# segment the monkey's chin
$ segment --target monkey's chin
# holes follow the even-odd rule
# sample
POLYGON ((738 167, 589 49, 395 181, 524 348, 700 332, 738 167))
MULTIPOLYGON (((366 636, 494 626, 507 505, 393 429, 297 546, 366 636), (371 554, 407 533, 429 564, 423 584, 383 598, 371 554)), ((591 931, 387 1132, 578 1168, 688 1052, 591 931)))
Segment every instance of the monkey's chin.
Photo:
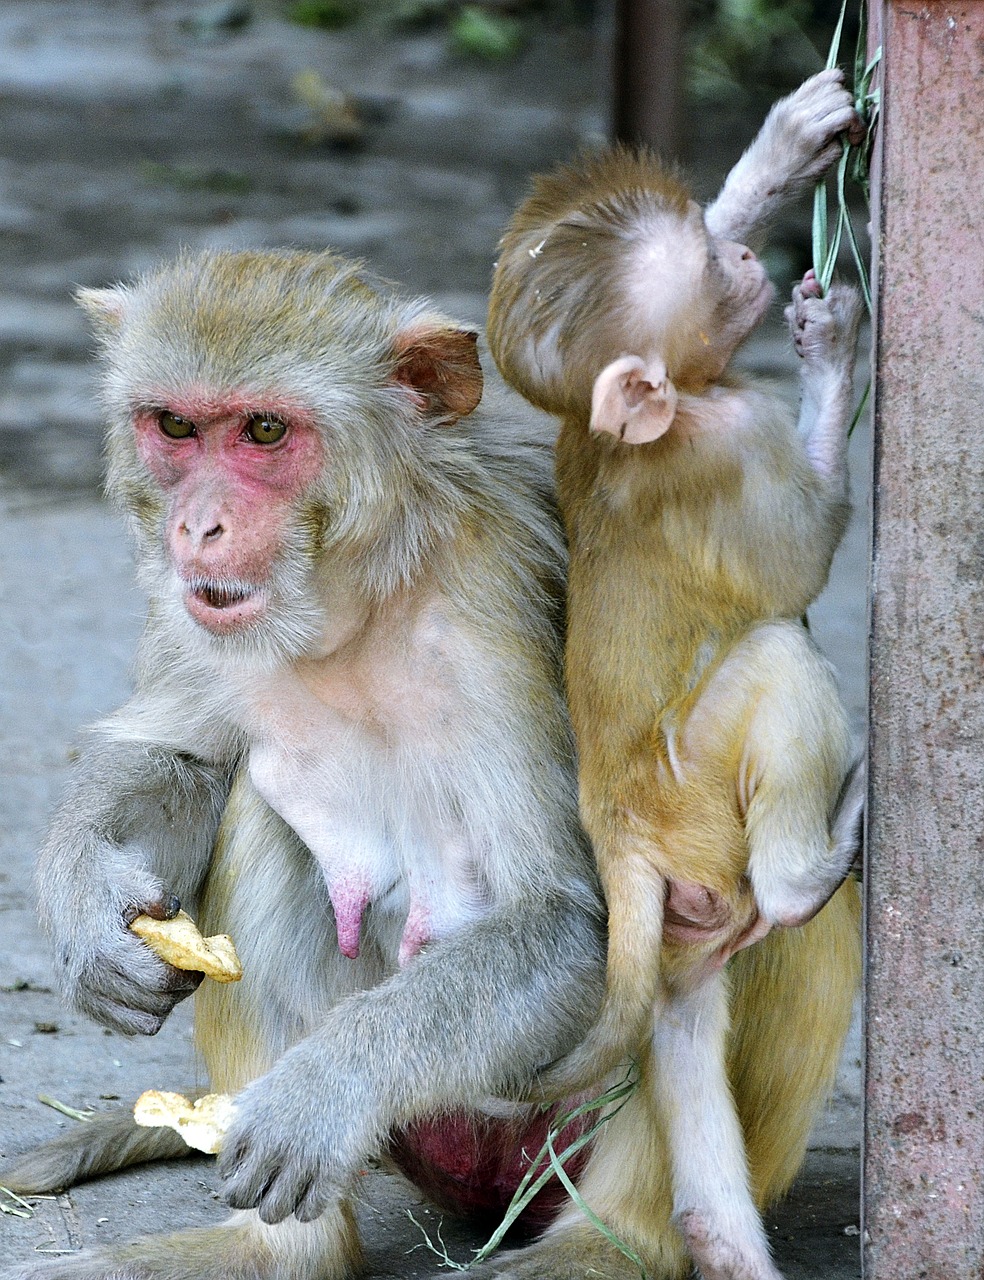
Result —
POLYGON ((258 591, 224 597, 214 590, 199 590, 187 589, 183 598, 185 609, 194 622, 214 636, 229 636, 246 632, 260 621, 268 609, 265 593, 258 591))

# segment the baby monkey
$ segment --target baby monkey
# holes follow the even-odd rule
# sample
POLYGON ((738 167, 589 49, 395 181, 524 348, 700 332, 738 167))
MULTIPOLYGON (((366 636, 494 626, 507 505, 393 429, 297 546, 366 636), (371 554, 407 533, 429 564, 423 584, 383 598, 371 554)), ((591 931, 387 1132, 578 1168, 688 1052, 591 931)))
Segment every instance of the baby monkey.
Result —
MULTIPOLYGON (((735 375, 729 361, 766 314, 774 291, 758 258, 730 235, 747 235, 768 215, 783 177, 769 179, 769 145, 776 149, 776 113, 705 216, 677 176, 649 155, 615 150, 540 177, 503 238, 490 309, 489 342, 504 376, 535 405, 560 417, 556 473, 571 557, 566 676, 580 759, 580 812, 595 849, 609 908, 607 988, 601 1017, 580 1047, 543 1073, 547 1091, 583 1087, 653 1037, 653 1104, 662 1114, 672 1153, 674 1217, 705 1280, 776 1280, 749 1184, 744 1143, 724 1067, 728 1021, 727 959, 773 927, 807 922, 841 885, 855 855, 863 785, 833 674, 799 620, 824 584, 848 515, 845 455, 860 304, 855 291, 837 285, 824 297, 811 272, 795 288, 787 316, 801 365, 802 403, 798 423, 771 390, 735 375)), ((818 149, 813 177, 839 152, 836 131, 858 128, 837 72, 817 76, 780 107, 841 113, 818 149)))

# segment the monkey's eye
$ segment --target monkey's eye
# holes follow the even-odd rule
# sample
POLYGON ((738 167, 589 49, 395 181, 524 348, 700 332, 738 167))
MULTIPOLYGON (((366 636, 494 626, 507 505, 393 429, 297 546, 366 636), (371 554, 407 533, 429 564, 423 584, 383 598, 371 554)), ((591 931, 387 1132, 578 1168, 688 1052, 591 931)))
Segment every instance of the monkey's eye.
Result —
POLYGON ((264 445, 277 443, 284 437, 287 431, 287 425, 275 417, 264 415, 249 418, 244 429, 246 437, 256 443, 264 445))
POLYGON ((169 438, 177 440, 193 437, 196 433, 196 429, 193 423, 177 414, 164 410, 159 414, 158 419, 160 429, 169 438))

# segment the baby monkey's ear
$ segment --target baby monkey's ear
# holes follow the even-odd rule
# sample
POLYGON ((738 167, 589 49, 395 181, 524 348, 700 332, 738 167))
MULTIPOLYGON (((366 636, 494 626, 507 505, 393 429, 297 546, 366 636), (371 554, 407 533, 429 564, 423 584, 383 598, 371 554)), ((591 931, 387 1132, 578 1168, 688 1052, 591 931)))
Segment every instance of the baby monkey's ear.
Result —
POLYGON ((637 444, 655 441, 669 429, 676 412, 678 395, 662 360, 656 357, 646 362, 637 356, 625 355, 608 365, 597 377, 593 385, 590 430, 598 432, 608 432, 625 443, 637 444))

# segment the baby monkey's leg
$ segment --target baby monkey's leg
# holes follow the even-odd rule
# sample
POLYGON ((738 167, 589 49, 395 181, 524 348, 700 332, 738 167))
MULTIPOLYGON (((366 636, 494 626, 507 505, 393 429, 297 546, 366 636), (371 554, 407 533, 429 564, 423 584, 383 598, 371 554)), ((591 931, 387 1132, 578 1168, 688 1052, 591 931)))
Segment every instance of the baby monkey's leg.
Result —
POLYGON ((744 823, 749 853, 747 872, 761 919, 744 943, 762 936, 773 925, 798 926, 813 918, 849 873, 856 855, 864 786, 861 770, 854 763, 851 736, 832 670, 799 623, 775 622, 757 625, 732 651, 713 677, 690 715, 680 742, 686 758, 715 750, 715 744, 729 742, 735 770, 736 798, 744 823))
POLYGON ((671 996, 657 1020, 653 1038, 655 1099, 664 1112, 672 1163, 674 1220, 705 1280, 779 1280, 780 1275, 770 1259, 765 1231, 751 1195, 743 1132, 737 1116, 725 1068, 725 1043, 728 1027, 728 998, 726 977, 721 971, 703 979, 691 991, 671 996))

